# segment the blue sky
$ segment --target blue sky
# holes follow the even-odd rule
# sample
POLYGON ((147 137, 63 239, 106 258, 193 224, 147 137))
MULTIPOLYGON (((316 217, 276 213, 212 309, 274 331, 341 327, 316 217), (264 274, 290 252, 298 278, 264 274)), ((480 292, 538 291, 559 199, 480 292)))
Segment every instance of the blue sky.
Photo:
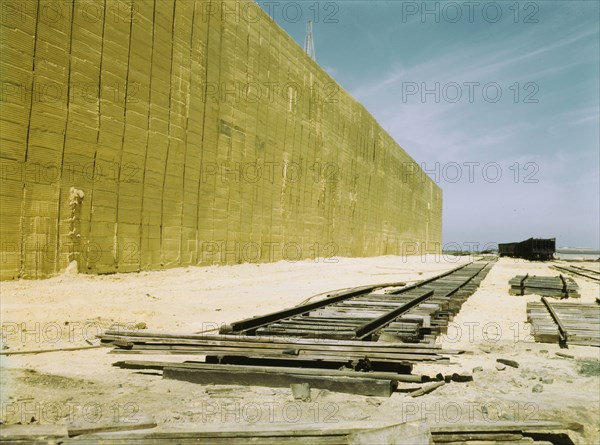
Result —
MULTIPOLYGON (((302 46, 307 19, 313 19, 317 62, 368 110, 391 135, 416 161, 424 166, 444 191, 443 242, 449 243, 518 241, 530 237, 556 237, 558 246, 600 247, 600 33, 600 1, 474 2, 414 2, 392 1, 288 2, 271 2, 272 17, 302 46), (296 18, 299 4, 302 17, 296 18), (433 92, 422 96, 424 88, 433 92)), ((258 1, 267 10, 265 1, 258 1)))

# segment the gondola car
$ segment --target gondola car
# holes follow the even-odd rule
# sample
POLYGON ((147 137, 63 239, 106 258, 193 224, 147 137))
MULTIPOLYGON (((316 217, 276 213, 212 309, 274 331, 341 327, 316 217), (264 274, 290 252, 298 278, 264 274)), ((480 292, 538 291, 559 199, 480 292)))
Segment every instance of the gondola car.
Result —
POLYGON ((554 238, 547 239, 535 238, 531 238, 524 241, 516 243, 507 243, 499 244, 499 256, 506 256, 536 261, 545 261, 552 260, 556 251, 556 239, 554 238))
POLYGON ((512 243, 504 243, 498 244, 499 256, 502 257, 506 256, 510 257, 514 256, 515 248, 515 247, 518 243, 514 242, 512 243))

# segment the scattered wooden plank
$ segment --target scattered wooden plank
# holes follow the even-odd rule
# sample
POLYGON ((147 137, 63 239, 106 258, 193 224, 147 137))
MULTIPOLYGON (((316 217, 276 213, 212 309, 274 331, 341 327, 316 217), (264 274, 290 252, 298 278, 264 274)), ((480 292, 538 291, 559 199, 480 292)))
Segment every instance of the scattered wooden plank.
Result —
POLYGON ((574 357, 574 355, 564 353, 560 352, 556 352, 555 354, 560 357, 567 358, 569 358, 573 359, 574 357))
POLYGON ((496 361, 499 363, 515 368, 519 368, 519 363, 513 360, 498 358, 496 361))
POLYGON ((171 425, 168 430, 151 429, 136 431, 116 431, 109 433, 95 432, 68 438, 66 426, 26 425, 4 425, 0 431, 0 437, 4 443, 30 443, 38 441, 42 443, 60 442, 64 444, 133 445, 153 445, 169 443, 176 443, 184 445, 195 443, 208 443, 222 445, 242 445, 254 443, 270 445, 307 444, 316 445, 384 443, 420 443, 430 434, 434 444, 468 443, 473 442, 480 444, 522 443, 526 440, 536 445, 543 444, 545 441, 531 441, 533 437, 543 436, 550 443, 555 443, 554 438, 564 440, 564 434, 570 431, 583 431, 583 425, 576 423, 568 423, 538 420, 523 422, 500 421, 492 423, 488 422, 470 422, 466 424, 446 423, 434 423, 429 426, 420 422, 409 424, 398 424, 382 421, 368 421, 310 424, 282 423, 258 424, 225 424, 196 426, 192 425, 171 425))
POLYGON ((478 422, 471 422, 463 424, 447 422, 440 422, 432 423, 430 427, 432 434, 465 433, 488 432, 511 432, 525 433, 532 432, 562 430, 583 431, 583 425, 576 422, 560 422, 544 420, 532 420, 520 422, 498 420, 492 423, 484 421, 478 422))
POLYGON ((373 428, 355 432, 348 435, 346 444, 351 445, 365 445, 384 444, 407 445, 430 445, 432 440, 431 433, 426 422, 411 422, 382 428, 373 428))
POLYGON ((299 445, 346 445, 345 436, 295 436, 293 435, 268 437, 270 436, 252 437, 218 437, 200 438, 188 437, 182 438, 177 435, 165 433, 156 438, 151 438, 141 437, 138 432, 127 435, 121 435, 121 437, 93 435, 80 436, 60 442, 64 445, 166 445, 174 444, 179 445, 299 445))
POLYGON ((68 436, 73 437, 88 434, 110 432, 132 431, 137 430, 144 430, 154 428, 158 425, 156 423, 153 419, 147 418, 142 418, 138 420, 130 422, 118 422, 100 425, 70 425, 68 428, 68 436))
POLYGON ((445 381, 439 381, 426 386, 420 389, 413 392, 409 393, 410 396, 414 398, 417 397, 427 394, 444 385, 445 385, 445 381))
POLYGON ((263 347, 271 348, 286 347, 290 345, 303 345, 304 349, 313 348, 319 350, 334 348, 340 350, 350 349, 363 351, 368 350, 380 350, 390 352, 395 350, 416 349, 425 349, 433 352, 443 349, 438 345, 427 345, 408 343, 390 343, 368 342, 353 340, 338 341, 327 339, 315 339, 295 338, 291 339, 283 337, 264 336, 228 335, 210 335, 131 331, 108 331, 100 336, 107 346, 112 346, 112 342, 121 340, 152 343, 153 342, 170 344, 182 342, 186 344, 188 340, 193 344, 220 346, 226 344, 240 346, 247 344, 259 344, 263 347))
POLYGON ((314 424, 282 423, 258 424, 220 424, 216 426, 205 425, 201 427, 186 425, 173 425, 166 431, 157 431, 126 433, 101 433, 85 435, 63 441, 64 444, 133 445, 159 445, 175 443, 182 445, 194 444, 229 445, 244 445, 249 444, 272 445, 304 444, 317 445, 344 445, 348 443, 348 436, 354 433, 377 428, 392 428, 397 424, 393 422, 358 421, 356 422, 338 422, 314 424))
POLYGON ((413 351, 407 353, 389 352, 380 352, 375 349, 362 351, 346 350, 339 351, 333 350, 328 350, 318 351, 314 349, 305 350, 298 346, 287 349, 280 348, 276 349, 266 348, 245 348, 221 346, 220 347, 204 346, 197 347, 186 345, 140 344, 134 344, 126 350, 159 350, 168 353, 172 351, 184 352, 189 354, 208 355, 241 355, 251 357, 268 357, 277 358, 286 357, 291 355, 307 357, 317 357, 323 359, 334 359, 345 358, 349 360, 354 359, 367 357, 374 360, 378 359, 404 361, 433 361, 443 359, 437 354, 418 354, 413 351))
POLYGON ((9 441, 48 441, 55 440, 67 437, 68 433, 68 428, 64 425, 29 424, 14 424, 12 425, 2 425, 0 428, 0 442, 5 443, 9 441))
POLYGON ((439 434, 435 434, 434 439, 436 444, 445 444, 449 442, 481 441, 510 441, 521 440, 523 437, 521 433, 516 433, 512 432, 508 433, 502 432, 492 432, 474 433, 470 432, 464 433, 455 433, 439 434))
POLYGON ((247 365, 220 365, 201 363, 183 363, 167 362, 145 361, 120 361, 112 365, 118 367, 125 369, 149 369, 162 370, 166 367, 174 367, 192 369, 219 370, 230 370, 239 372, 254 371, 263 371, 267 373, 290 373, 300 375, 342 377, 379 379, 390 380, 398 382, 421 383, 428 379, 422 375, 410 375, 387 372, 361 372, 350 370, 337 370, 305 368, 277 367, 263 367, 247 365))
POLYGON ((37 350, 15 351, 4 351, 0 352, 0 356, 26 355, 30 355, 43 353, 58 352, 77 351, 90 349, 94 349, 102 347, 102 345, 90 345, 92 346, 69 347, 63 348, 43 349, 37 350))
POLYGON ((314 388, 330 390, 329 391, 372 396, 389 397, 394 389, 392 380, 368 378, 340 377, 320 376, 285 373, 276 373, 261 371, 234 371, 226 369, 213 370, 166 367, 163 370, 163 378, 177 380, 206 385, 214 384, 223 385, 261 386, 274 387, 288 387, 293 383, 307 383, 314 388))
MULTIPOLYGON (((416 422, 411 429, 408 424, 380 421, 357 421, 349 422, 310 424, 284 423, 256 424, 226 424, 194 426, 190 425, 172 425, 168 431, 156 430, 89 434, 63 440, 63 444, 134 445, 155 445, 169 443, 186 444, 209 443, 215 445, 242 445, 255 443, 263 445, 296 444, 326 445, 355 443, 361 445, 368 443, 398 443, 384 438, 396 438, 402 441, 414 436, 413 443, 426 437, 427 424, 416 422), (400 430, 404 430, 403 436, 398 436, 400 430)), ((525 422, 500 421, 496 422, 471 422, 467 424, 445 423, 433 423, 428 427, 434 444, 470 443, 468 438, 482 437, 480 441, 470 441, 478 444, 521 443, 544 444, 524 436, 541 434, 551 443, 561 438, 564 443, 564 434, 570 431, 580 431, 584 428, 579 424, 536 420, 525 422), (460 439, 454 442, 448 442, 448 438, 453 436, 460 439)))

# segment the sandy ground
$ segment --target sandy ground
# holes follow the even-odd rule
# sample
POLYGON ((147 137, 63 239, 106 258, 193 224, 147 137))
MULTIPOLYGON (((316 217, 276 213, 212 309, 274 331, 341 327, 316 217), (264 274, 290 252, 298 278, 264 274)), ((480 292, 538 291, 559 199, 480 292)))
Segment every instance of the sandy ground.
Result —
MULTIPOLYGON (((600 378, 597 371, 585 376, 584 367, 597 366, 599 348, 574 346, 565 351, 575 358, 560 358, 558 345, 533 342, 526 319, 526 302, 540 300, 537 296, 509 296, 508 280, 517 274, 558 275, 548 264, 500 258, 475 294, 471 296, 439 342, 449 348, 466 350, 464 355, 453 356, 451 365, 416 365, 414 372, 434 375, 438 373, 473 372, 474 382, 448 384, 427 395, 413 400, 404 392, 415 385, 405 384, 389 398, 356 396, 312 389, 310 402, 294 401, 288 388, 209 386, 162 380, 158 372, 137 372, 112 368, 111 363, 125 359, 143 359, 181 362, 192 356, 132 355, 109 354, 107 348, 0 357, 2 417, 3 423, 69 423, 136 422, 145 415, 153 416, 162 428, 192 422, 196 424, 291 422, 333 423, 348 420, 416 420, 424 418, 454 422, 548 419, 584 423, 584 433, 573 435, 578 444, 594 444, 600 441, 600 378), (496 358, 515 359, 521 367, 496 370, 496 358)), ((2 349, 10 352, 96 345, 95 334, 116 324, 131 327, 144 323, 150 331, 196 332, 214 329, 225 323, 298 304, 316 294, 352 286, 386 282, 409 282, 426 278, 471 260, 467 257, 385 257, 339 260, 335 262, 305 262, 199 268, 182 268, 165 271, 103 276, 65 275, 46 280, 1 282, 2 349)), ((598 284, 576 276, 583 302, 592 302, 599 294, 598 284)))

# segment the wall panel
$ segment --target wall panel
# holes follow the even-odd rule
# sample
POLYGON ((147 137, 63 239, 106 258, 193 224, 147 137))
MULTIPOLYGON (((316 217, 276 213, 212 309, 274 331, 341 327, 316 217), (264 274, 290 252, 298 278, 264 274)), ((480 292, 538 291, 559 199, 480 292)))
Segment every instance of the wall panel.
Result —
POLYGON ((440 250, 442 191, 355 100, 303 52, 301 48, 258 7, 246 8, 247 2, 195 0, 24 0, 7 2, 0 27, 2 96, 0 121, 1 205, 1 279, 42 278, 62 271, 75 259, 81 272, 102 273, 156 269, 179 266, 308 259, 319 257, 417 253, 440 250), (61 5, 52 16, 47 12, 61 5))

